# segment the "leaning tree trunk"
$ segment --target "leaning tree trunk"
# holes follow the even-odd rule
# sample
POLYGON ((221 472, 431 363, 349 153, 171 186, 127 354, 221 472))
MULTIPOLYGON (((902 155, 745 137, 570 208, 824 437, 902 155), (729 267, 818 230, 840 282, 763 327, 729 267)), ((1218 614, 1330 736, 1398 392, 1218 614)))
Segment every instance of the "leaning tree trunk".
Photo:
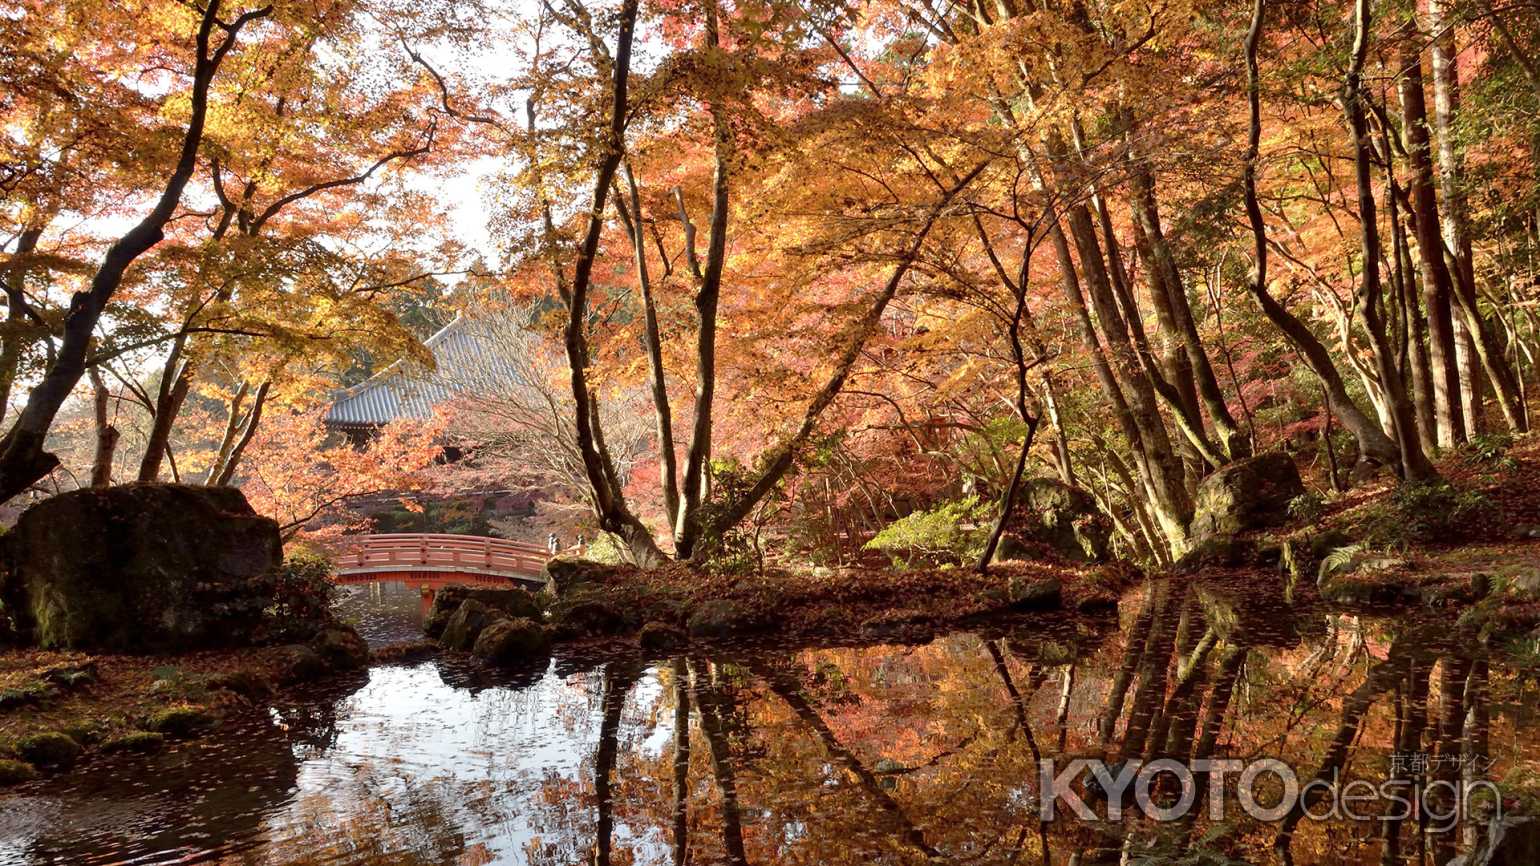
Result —
POLYGON ((222 0, 207 0, 196 35, 196 60, 189 102, 190 114, 177 163, 150 213, 110 246, 86 290, 74 294, 63 323, 62 338, 56 359, 31 392, 22 411, 0 443, 0 503, 15 497, 59 466, 58 457, 44 450, 45 440, 60 409, 86 371, 88 352, 100 317, 134 262, 163 239, 165 226, 171 219, 194 171, 204 132, 211 82, 242 28, 249 22, 271 14, 271 6, 243 13, 230 25, 218 20, 222 0), (213 48, 213 33, 216 27, 226 33, 223 41, 213 48))
POLYGON ((621 8, 619 38, 612 63, 614 72, 609 129, 603 156, 596 172, 587 228, 578 251, 568 295, 569 309, 564 338, 574 402, 574 428, 580 454, 591 490, 600 528, 621 538, 639 566, 653 568, 668 560, 646 527, 631 513, 615 480, 615 472, 598 445, 602 431, 595 431, 595 401, 586 379, 589 354, 585 330, 587 323, 587 296, 602 229, 607 196, 622 157, 624 132, 628 103, 627 88, 638 1, 624 0, 621 8))
MULTIPOLYGON (((1416 433, 1415 418, 1405 394, 1405 388, 1389 347, 1383 321, 1383 286, 1380 276, 1381 249, 1372 183, 1371 146, 1364 107, 1361 77, 1368 50, 1370 21, 1369 0, 1357 0, 1355 8, 1355 35, 1350 65, 1344 79, 1342 101, 1349 129, 1352 134, 1361 248, 1360 298, 1357 304, 1357 314, 1370 341, 1399 453, 1403 479, 1414 483, 1436 477, 1436 473, 1421 447, 1416 433)), ((1451 415, 1450 428, 1458 435, 1457 419, 1451 415)), ((1436 379, 1439 368, 1435 357, 1433 371, 1436 379)))
POLYGON ((1330 409, 1357 442, 1360 464, 1400 466, 1400 458, 1396 445, 1385 434, 1376 421, 1365 415, 1348 394, 1344 381, 1324 345, 1308 326, 1283 307, 1268 291, 1267 268, 1267 235, 1256 184, 1256 165, 1259 156, 1261 131, 1260 108, 1260 83, 1257 56, 1265 15, 1265 0, 1255 0, 1245 48, 1248 73, 1249 128, 1248 144, 1243 172, 1244 203, 1254 240, 1254 273, 1249 288, 1266 316, 1289 340, 1322 382, 1330 409))

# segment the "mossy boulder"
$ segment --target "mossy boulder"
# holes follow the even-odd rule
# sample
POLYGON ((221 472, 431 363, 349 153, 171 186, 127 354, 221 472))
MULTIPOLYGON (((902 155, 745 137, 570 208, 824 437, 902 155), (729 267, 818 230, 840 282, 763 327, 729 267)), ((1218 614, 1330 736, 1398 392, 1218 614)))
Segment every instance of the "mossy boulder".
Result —
POLYGON ((1214 471, 1200 481, 1196 494, 1191 534, 1198 539, 1226 536, 1285 523, 1289 519, 1288 506, 1291 501, 1306 492, 1293 458, 1286 454, 1274 452, 1233 462, 1214 471))
POLYGON ((530 662, 544 658, 549 651, 551 640, 545 628, 539 623, 528 618, 501 619, 485 627, 478 636, 472 649, 474 655, 498 664, 513 664, 530 662))
POLYGON ((63 732, 49 731, 30 735, 17 742, 15 749, 17 754, 26 761, 34 765, 47 768, 66 769, 72 766, 80 756, 83 750, 80 744, 63 732))
POLYGON ((158 751, 165 746, 167 739, 165 734, 152 731, 132 731, 106 740, 101 746, 102 752, 113 753, 149 753, 158 751))
POLYGON ((27 762, 5 758, 0 758, 0 787, 18 784, 39 778, 35 768, 27 762))
POLYGON ((183 737, 190 736, 213 726, 217 720, 206 708, 184 704, 168 707, 154 713, 147 719, 144 727, 151 732, 174 737, 183 737))
POLYGON ((762 631, 767 627, 763 618, 731 601, 722 599, 705 602, 696 607, 688 617, 686 628, 690 636, 712 639, 720 639, 738 637, 762 631))
POLYGON ((571 556, 559 556, 549 559, 543 569, 543 577, 545 581, 545 591, 555 598, 564 598, 581 586, 601 581, 603 577, 613 571, 616 566, 571 556))
POLYGON ((355 670, 367 666, 369 659, 369 648, 363 638, 351 627, 338 623, 323 629, 309 644, 328 666, 335 670, 355 670))
POLYGON ((641 648, 648 651, 665 652, 680 648, 688 643, 688 637, 682 630, 671 624, 657 621, 645 623, 638 635, 638 641, 641 648))
POLYGON ((473 599, 505 614, 508 618, 525 618, 539 621, 542 616, 541 608, 533 594, 521 588, 494 588, 459 586, 448 586, 437 591, 424 624, 424 632, 430 637, 439 638, 450 618, 464 601, 473 599))
POLYGON ((311 647, 301 644, 293 644, 277 648, 274 652, 274 667, 278 679, 285 683, 294 683, 311 681, 327 674, 330 670, 325 660, 311 647))
POLYGON ((282 561, 280 533, 276 522, 257 515, 236 488, 159 484, 133 484, 116 487, 84 489, 55 496, 29 508, 2 541, 8 575, 0 591, 21 636, 42 647, 128 652, 183 651, 191 648, 242 645, 252 642, 273 599, 274 577, 282 561))
POLYGON ((1058 579, 1050 576, 1044 577, 1025 575, 1011 575, 1007 580, 1006 599, 1010 606, 1021 609, 1057 608, 1062 602, 1062 586, 1058 579))
POLYGON ((471 651, 482 631, 488 626, 497 621, 509 618, 482 602, 473 599, 463 601, 447 621, 440 637, 440 641, 446 648, 463 651, 471 651))
POLYGON ((1101 562, 1107 560, 1112 529, 1110 521, 1100 510, 1090 493, 1054 479, 1041 478, 1024 480, 1009 524, 1012 533, 1003 537, 995 556, 996 560, 1029 559, 1032 543, 1046 546, 1060 556, 1078 562, 1101 562))
POLYGON ((552 609, 553 626, 560 637, 575 637, 591 635, 607 635, 626 631, 634 626, 633 619, 607 600, 591 597, 580 596, 572 600, 558 603, 552 609))
POLYGON ((227 691, 248 699, 259 699, 270 695, 273 690, 272 684, 262 675, 250 670, 236 670, 211 675, 205 678, 202 683, 205 689, 212 691, 227 691))

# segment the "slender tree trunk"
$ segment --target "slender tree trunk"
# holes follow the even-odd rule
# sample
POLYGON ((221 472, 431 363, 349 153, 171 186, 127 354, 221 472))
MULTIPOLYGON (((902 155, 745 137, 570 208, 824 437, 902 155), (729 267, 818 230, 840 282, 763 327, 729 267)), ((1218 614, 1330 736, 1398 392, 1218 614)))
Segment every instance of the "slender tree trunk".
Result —
POLYGON ((162 370, 155 403, 153 408, 151 429, 146 442, 146 449, 139 468, 138 481, 151 482, 158 480, 161 467, 168 450, 176 419, 190 389, 193 367, 183 356, 186 340, 186 335, 180 335, 174 341, 162 370))
POLYGON ((163 239, 165 225, 170 221, 195 168, 205 126, 211 81, 245 24, 271 14, 271 6, 249 11, 228 24, 219 21, 220 0, 207 0, 196 35, 196 61, 189 100, 190 118, 183 139, 179 159, 151 212, 109 247, 87 290, 74 294, 63 324, 62 340, 56 359, 31 392, 22 411, 0 444, 0 501, 10 500, 57 467, 58 458, 44 450, 45 439, 61 406, 85 373, 89 348, 100 316, 134 262, 163 239), (222 42, 213 47, 213 35, 216 27, 225 34, 222 42))
POLYGON ((1151 256, 1148 264, 1152 274, 1152 294, 1156 287, 1153 273, 1161 274, 1158 282, 1193 373, 1197 389, 1216 432, 1219 446, 1230 460, 1241 459, 1250 455, 1250 444, 1229 410, 1209 356, 1201 341, 1182 277, 1161 226, 1154 178, 1147 165, 1137 162, 1131 174, 1134 188, 1134 215, 1147 240, 1151 256))
POLYGON ((1443 241, 1434 186, 1419 43, 1415 28, 1403 31, 1405 46, 1400 54, 1401 72, 1397 84, 1405 128, 1403 135, 1411 169, 1409 196, 1413 206, 1424 302, 1428 326, 1428 350, 1439 445, 1446 448, 1464 441, 1465 435, 1452 315, 1453 282, 1443 256, 1443 241))
POLYGON ((672 410, 668 395, 656 305, 647 263, 645 233, 639 192, 631 167, 628 161, 623 165, 630 205, 629 212, 622 201, 618 209, 632 242, 644 312, 644 335, 658 440, 660 481, 665 509, 671 520, 679 513, 680 503, 677 464, 673 434, 672 410))
POLYGON ((248 446, 253 439, 260 423, 270 387, 270 382, 262 382, 253 398, 252 406, 242 427, 240 437, 235 443, 228 456, 218 468, 217 476, 211 468, 211 475, 213 486, 229 486, 248 446))
POLYGON ((956 181, 929 210, 909 246, 900 256, 886 284, 852 329, 852 337, 835 361, 830 375, 808 403, 798 429, 763 459, 764 468, 755 483, 742 495, 724 505, 720 515, 709 529, 719 533, 738 524, 776 487, 791 467, 798 452, 811 436, 822 413, 831 405, 842 389, 866 343, 877 330, 884 312, 919 255, 932 228, 951 204, 991 163, 986 158, 956 181))
POLYGON ((1306 324, 1290 313, 1270 295, 1267 278, 1267 234, 1256 186, 1256 164, 1258 159, 1261 133, 1260 108, 1260 83, 1257 56, 1265 16, 1266 0, 1254 0, 1252 18, 1245 44, 1248 75, 1249 127, 1247 155, 1243 175, 1245 205, 1254 240, 1254 271, 1250 289, 1264 313, 1294 346, 1322 382, 1330 409, 1357 442, 1360 464, 1399 466, 1399 455, 1396 448, 1375 422, 1362 412, 1349 396, 1341 376, 1325 347, 1306 324))
POLYGON ((96 436, 96 446, 91 475, 91 486, 99 488, 111 486, 115 450, 121 434, 110 421, 109 406, 111 396, 97 368, 93 365, 88 371, 95 392, 93 401, 96 436))
MULTIPOLYGON (((699 321, 697 344, 697 391, 694 422, 683 484, 683 504, 675 519, 676 550, 681 558, 690 558, 701 536, 700 507, 708 494, 715 381, 715 347, 718 305, 725 259, 729 204, 729 161, 732 155, 733 141, 721 99, 712 99, 709 106, 713 125, 715 160, 713 188, 713 205, 705 266, 695 300, 699 321)), ((716 0, 705 0, 704 49, 709 55, 721 51, 716 0)))
POLYGON ((1042 375, 1044 390, 1043 401, 1051 428, 1054 434, 1054 450, 1056 467, 1062 481, 1069 486, 1078 486, 1065 425, 1058 403, 1057 387, 1052 372, 1045 366, 1042 375))
MULTIPOLYGON (((1015 298, 1012 318, 1007 327, 1015 374, 1016 390, 1015 406, 1018 416, 1027 427, 1011 476, 1002 494, 998 514, 976 564, 978 574, 985 574, 994 555, 1014 507, 1030 450, 1038 428, 1039 418, 1029 410, 1027 399, 1029 389, 1027 377, 1030 364, 1026 357, 1021 334, 1024 321, 1027 317, 1027 282, 1032 244, 1030 238, 1023 259, 1019 280, 1013 287, 1015 298)), ((1032 364, 1042 362, 1040 357, 1033 359, 1032 364)))
POLYGON ((34 252, 44 229, 40 224, 26 227, 19 235, 3 281, 8 308, 4 335, 0 337, 0 420, 3 420, 9 408, 11 396, 23 352, 33 338, 27 334, 35 323, 29 323, 29 305, 25 296, 26 265, 17 263, 34 252))
MULTIPOLYGON (((1371 343, 1378 373, 1392 420, 1404 480, 1415 482, 1436 477, 1436 473, 1422 450, 1417 437, 1414 417, 1387 341, 1383 320, 1383 288, 1379 269, 1381 252, 1371 170, 1371 146, 1363 102, 1361 77, 1370 38, 1370 0, 1357 0, 1355 7, 1355 33, 1352 58, 1344 80, 1342 101, 1353 144, 1361 246, 1360 299, 1357 304, 1357 314, 1371 343)), ((1436 396, 1438 368, 1436 359, 1433 365, 1436 396)), ((1461 430, 1451 416, 1451 430, 1461 430)))
POLYGON ((242 415, 241 409, 250 390, 249 382, 243 381, 229 402, 227 422, 214 458, 202 483, 206 486, 212 485, 223 467, 236 443, 244 419, 242 415))
POLYGON ((619 35, 613 59, 613 79, 608 134, 603 155, 596 171, 588 224, 577 255, 568 292, 569 311, 564 338, 574 402, 574 431, 601 529, 622 539, 635 562, 646 569, 661 565, 667 559, 644 524, 627 508, 622 492, 614 482, 616 474, 599 445, 603 432, 595 429, 595 402, 586 379, 589 354, 585 329, 588 321, 587 297, 603 225, 606 200, 623 153, 628 97, 629 70, 638 5, 637 0, 623 0, 619 18, 619 35))

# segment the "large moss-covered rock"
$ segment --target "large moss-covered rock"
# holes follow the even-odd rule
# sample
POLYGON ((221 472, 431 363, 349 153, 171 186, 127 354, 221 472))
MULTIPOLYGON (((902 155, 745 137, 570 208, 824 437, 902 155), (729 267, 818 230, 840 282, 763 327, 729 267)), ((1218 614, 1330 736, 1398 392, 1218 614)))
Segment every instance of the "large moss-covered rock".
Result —
POLYGON ((1020 539, 1013 538, 997 552, 996 559, 1026 558, 1024 542, 1045 545, 1060 555, 1076 561, 1099 562, 1107 558, 1111 527, 1110 521, 1099 509, 1090 494, 1054 479, 1041 478, 1023 481, 1009 526, 1020 539))
POLYGON ((499 611, 475 599, 468 599, 462 602, 446 623, 439 640, 446 648, 464 651, 472 650, 478 637, 486 627, 499 620, 508 618, 499 611))
POLYGON ((21 635, 44 647, 139 652, 242 644, 252 640, 272 599, 273 580, 282 560, 279 530, 275 521, 257 515, 237 489, 161 484, 135 484, 118 487, 80 490, 50 498, 27 510, 3 540, 7 568, 0 594, 21 635))
POLYGON ((541 619, 541 609, 533 594, 519 588, 496 588, 461 586, 447 586, 436 592, 428 615, 424 623, 424 632, 431 637, 438 638, 453 614, 465 600, 473 599, 503 613, 510 618, 525 618, 537 621, 541 619))
POLYGON ((311 641, 310 645, 329 667, 335 670, 354 670, 367 666, 370 659, 369 646, 353 627, 341 624, 337 624, 325 628, 311 641))
POLYGON ((602 577, 616 568, 615 566, 570 556, 558 556, 548 560, 543 570, 546 591, 556 598, 565 597, 583 585, 599 581, 602 577))
POLYGON ((1197 539, 1230 535, 1287 522, 1289 502, 1305 492, 1297 467, 1288 455, 1275 452, 1238 461, 1220 468, 1202 479, 1197 490, 1191 533, 1197 539))
POLYGON ((51 731, 34 734, 24 738, 16 744, 16 751, 21 758, 37 766, 62 769, 72 766, 84 750, 76 741, 64 733, 51 731))
POLYGON ((690 636, 712 639, 734 638, 764 631, 768 625, 762 616, 729 600, 718 599, 704 602, 694 609, 688 617, 686 628, 690 636))
POLYGON ((1011 575, 1008 580, 1007 589, 1007 599, 1011 606, 1019 608, 1052 608, 1060 605, 1062 597, 1062 589, 1060 581, 1053 577, 1040 577, 1025 575, 1011 575))
POLYGON ((498 664, 515 664, 539 660, 548 653, 550 646, 550 637, 542 625, 528 618, 500 620, 489 625, 481 631, 471 651, 479 657, 498 664))

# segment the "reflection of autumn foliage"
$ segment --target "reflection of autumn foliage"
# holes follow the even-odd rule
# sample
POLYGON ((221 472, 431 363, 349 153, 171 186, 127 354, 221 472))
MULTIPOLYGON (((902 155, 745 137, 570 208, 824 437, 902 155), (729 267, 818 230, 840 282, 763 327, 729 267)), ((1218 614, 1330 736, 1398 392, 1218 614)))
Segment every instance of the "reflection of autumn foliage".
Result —
POLYGON ((327 432, 323 421, 325 406, 306 412, 275 412, 263 423, 245 461, 239 485, 258 512, 277 519, 287 536, 299 532, 320 516, 329 518, 323 533, 339 533, 359 520, 346 512, 348 501, 373 493, 411 491, 423 485, 421 473, 440 456, 439 437, 443 422, 436 418, 425 422, 397 421, 384 428, 360 448, 327 432))

